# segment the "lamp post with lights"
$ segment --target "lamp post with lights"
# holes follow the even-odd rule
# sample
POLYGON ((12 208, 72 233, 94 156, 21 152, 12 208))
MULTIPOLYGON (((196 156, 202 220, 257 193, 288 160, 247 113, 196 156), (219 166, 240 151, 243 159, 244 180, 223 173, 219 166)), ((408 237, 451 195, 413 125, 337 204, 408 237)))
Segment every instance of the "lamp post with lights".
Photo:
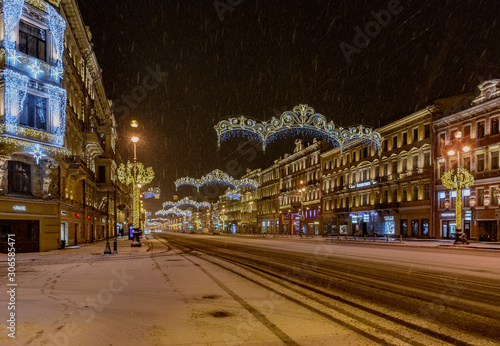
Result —
MULTIPOLYGON (((141 245, 139 237, 142 234, 140 222, 140 218, 141 208, 139 200, 140 192, 140 188, 144 185, 148 184, 154 179, 154 172, 152 167, 144 168, 143 164, 137 162, 137 156, 136 145, 140 138, 135 135, 130 139, 133 143, 133 150, 134 152, 133 163, 127 162, 127 165, 121 164, 118 170, 118 176, 120 181, 126 185, 132 184, 133 188, 133 240, 131 246, 134 247, 140 247, 141 245)), ((138 127, 138 122, 134 120, 131 123, 131 127, 135 129, 138 127)))
MULTIPOLYGON (((302 237, 303 223, 304 218, 305 220, 305 214, 303 210, 303 201, 304 197, 303 195, 306 190, 306 188, 304 185, 304 181, 302 180, 300 180, 299 192, 300 200, 300 204, 299 225, 299 236, 302 237)), ((304 234, 307 238, 307 229, 306 227, 306 232, 304 232, 304 234)))
POLYGON ((456 172, 452 169, 444 173, 441 179, 444 187, 451 191, 456 190, 455 216, 456 218, 455 243, 456 244, 460 242, 467 243, 466 235, 462 230, 462 220, 461 216, 462 206, 462 189, 468 189, 474 184, 474 176, 465 168, 460 168, 460 154, 462 151, 466 153, 470 151, 470 147, 465 145, 462 148, 461 143, 462 133, 458 130, 455 135, 457 141, 457 151, 452 150, 448 151, 448 156, 453 156, 457 153, 457 167, 456 172))

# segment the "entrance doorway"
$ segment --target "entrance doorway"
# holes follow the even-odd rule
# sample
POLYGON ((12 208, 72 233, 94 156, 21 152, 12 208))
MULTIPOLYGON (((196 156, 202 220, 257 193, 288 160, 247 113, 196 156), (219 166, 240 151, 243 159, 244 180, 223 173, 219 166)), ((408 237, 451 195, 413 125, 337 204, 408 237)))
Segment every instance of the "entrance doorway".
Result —
POLYGON ((497 222, 496 220, 494 221, 478 221, 479 231, 479 240, 482 241, 491 241, 496 242, 497 240, 497 222))
POLYGON ((61 245, 63 247, 68 244, 68 224, 64 222, 62 222, 61 225, 61 231, 60 235, 61 245))

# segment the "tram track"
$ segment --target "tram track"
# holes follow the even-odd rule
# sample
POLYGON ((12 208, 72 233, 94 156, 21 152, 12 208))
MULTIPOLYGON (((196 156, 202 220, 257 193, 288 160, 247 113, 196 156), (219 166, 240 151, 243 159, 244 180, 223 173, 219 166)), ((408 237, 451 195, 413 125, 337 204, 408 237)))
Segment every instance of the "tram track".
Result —
MULTIPOLYGON (((288 301, 312 312, 319 316, 350 330, 369 339, 374 343, 391 344, 430 345, 440 343, 444 343, 456 345, 469 345, 474 344, 465 332, 461 332, 447 326, 437 319, 429 322, 417 315, 407 316, 397 308, 375 308, 377 304, 372 303, 364 304, 358 301, 369 298, 362 295, 350 300, 329 291, 319 285, 313 285, 299 276, 294 277, 289 275, 297 268, 297 259, 287 260, 280 259, 279 269, 275 264, 263 263, 263 259, 255 254, 241 253, 235 255, 236 249, 229 254, 226 248, 215 250, 198 243, 190 244, 188 240, 168 237, 168 243, 172 249, 174 244, 177 251, 184 256, 189 255, 223 269, 275 294, 279 295, 288 301)), ((332 271, 317 268, 305 262, 300 264, 300 271, 306 279, 317 278, 318 276, 329 277, 331 285, 332 271)), ((429 304, 430 295, 423 299, 417 295, 406 299, 417 300, 412 304, 429 304)), ((485 343, 494 344, 494 339, 484 338, 485 343)), ((366 285, 366 281, 358 281, 356 285, 366 285)), ((345 278, 335 277, 345 285, 345 278)), ((155 237, 164 243, 163 238, 155 237)), ((392 292, 393 295, 400 292, 392 292)), ((486 321, 492 323, 496 321, 486 321)))

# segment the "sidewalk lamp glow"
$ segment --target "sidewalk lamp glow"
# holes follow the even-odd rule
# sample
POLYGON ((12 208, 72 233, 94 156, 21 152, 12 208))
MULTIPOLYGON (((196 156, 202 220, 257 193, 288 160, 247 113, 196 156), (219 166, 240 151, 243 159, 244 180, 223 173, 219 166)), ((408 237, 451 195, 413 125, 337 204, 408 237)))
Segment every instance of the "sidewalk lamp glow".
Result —
POLYGON ((131 140, 133 143, 137 143, 139 140, 139 138, 135 136, 134 135, 131 139, 131 140))
POLYGON ((138 126, 138 122, 136 120, 132 120, 130 126, 134 128, 137 128, 138 126))

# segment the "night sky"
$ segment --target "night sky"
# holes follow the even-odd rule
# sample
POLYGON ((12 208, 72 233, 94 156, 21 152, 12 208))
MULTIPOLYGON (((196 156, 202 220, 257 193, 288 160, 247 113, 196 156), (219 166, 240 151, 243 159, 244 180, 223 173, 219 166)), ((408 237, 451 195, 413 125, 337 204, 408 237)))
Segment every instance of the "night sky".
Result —
MULTIPOLYGON (((220 120, 236 115, 242 115, 264 121, 303 102, 343 127, 360 124, 377 127, 429 105, 435 99, 473 91, 482 80, 500 78, 500 2, 496 0, 456 0, 396 1, 321 0, 282 1, 222 0, 217 2, 196 0, 78 0, 85 23, 90 27, 97 56, 102 69, 108 97, 114 101, 123 159, 131 159, 129 124, 134 117, 140 122, 141 140, 138 147, 138 159, 156 170, 156 177, 151 186, 161 186, 162 201, 169 200, 175 192, 174 179, 186 175, 198 178, 216 168, 232 172, 236 177, 248 168, 263 168, 293 149, 293 141, 271 144, 265 153, 247 154, 252 146, 244 140, 231 140, 218 151, 216 131, 212 128, 220 120), (356 48, 355 37, 360 30, 366 35, 366 25, 375 19, 374 14, 393 8, 395 14, 383 17, 385 26, 373 26, 369 43, 359 37, 356 48), (158 69, 164 74, 156 80, 147 76, 158 69), (137 99, 128 105, 122 100, 134 94, 137 99), (340 46, 352 48, 347 60, 340 46), (146 82, 149 90, 138 88, 146 82), (214 3, 220 6, 217 12, 214 3)), ((189 188, 180 188, 180 199, 191 192, 189 188)))

